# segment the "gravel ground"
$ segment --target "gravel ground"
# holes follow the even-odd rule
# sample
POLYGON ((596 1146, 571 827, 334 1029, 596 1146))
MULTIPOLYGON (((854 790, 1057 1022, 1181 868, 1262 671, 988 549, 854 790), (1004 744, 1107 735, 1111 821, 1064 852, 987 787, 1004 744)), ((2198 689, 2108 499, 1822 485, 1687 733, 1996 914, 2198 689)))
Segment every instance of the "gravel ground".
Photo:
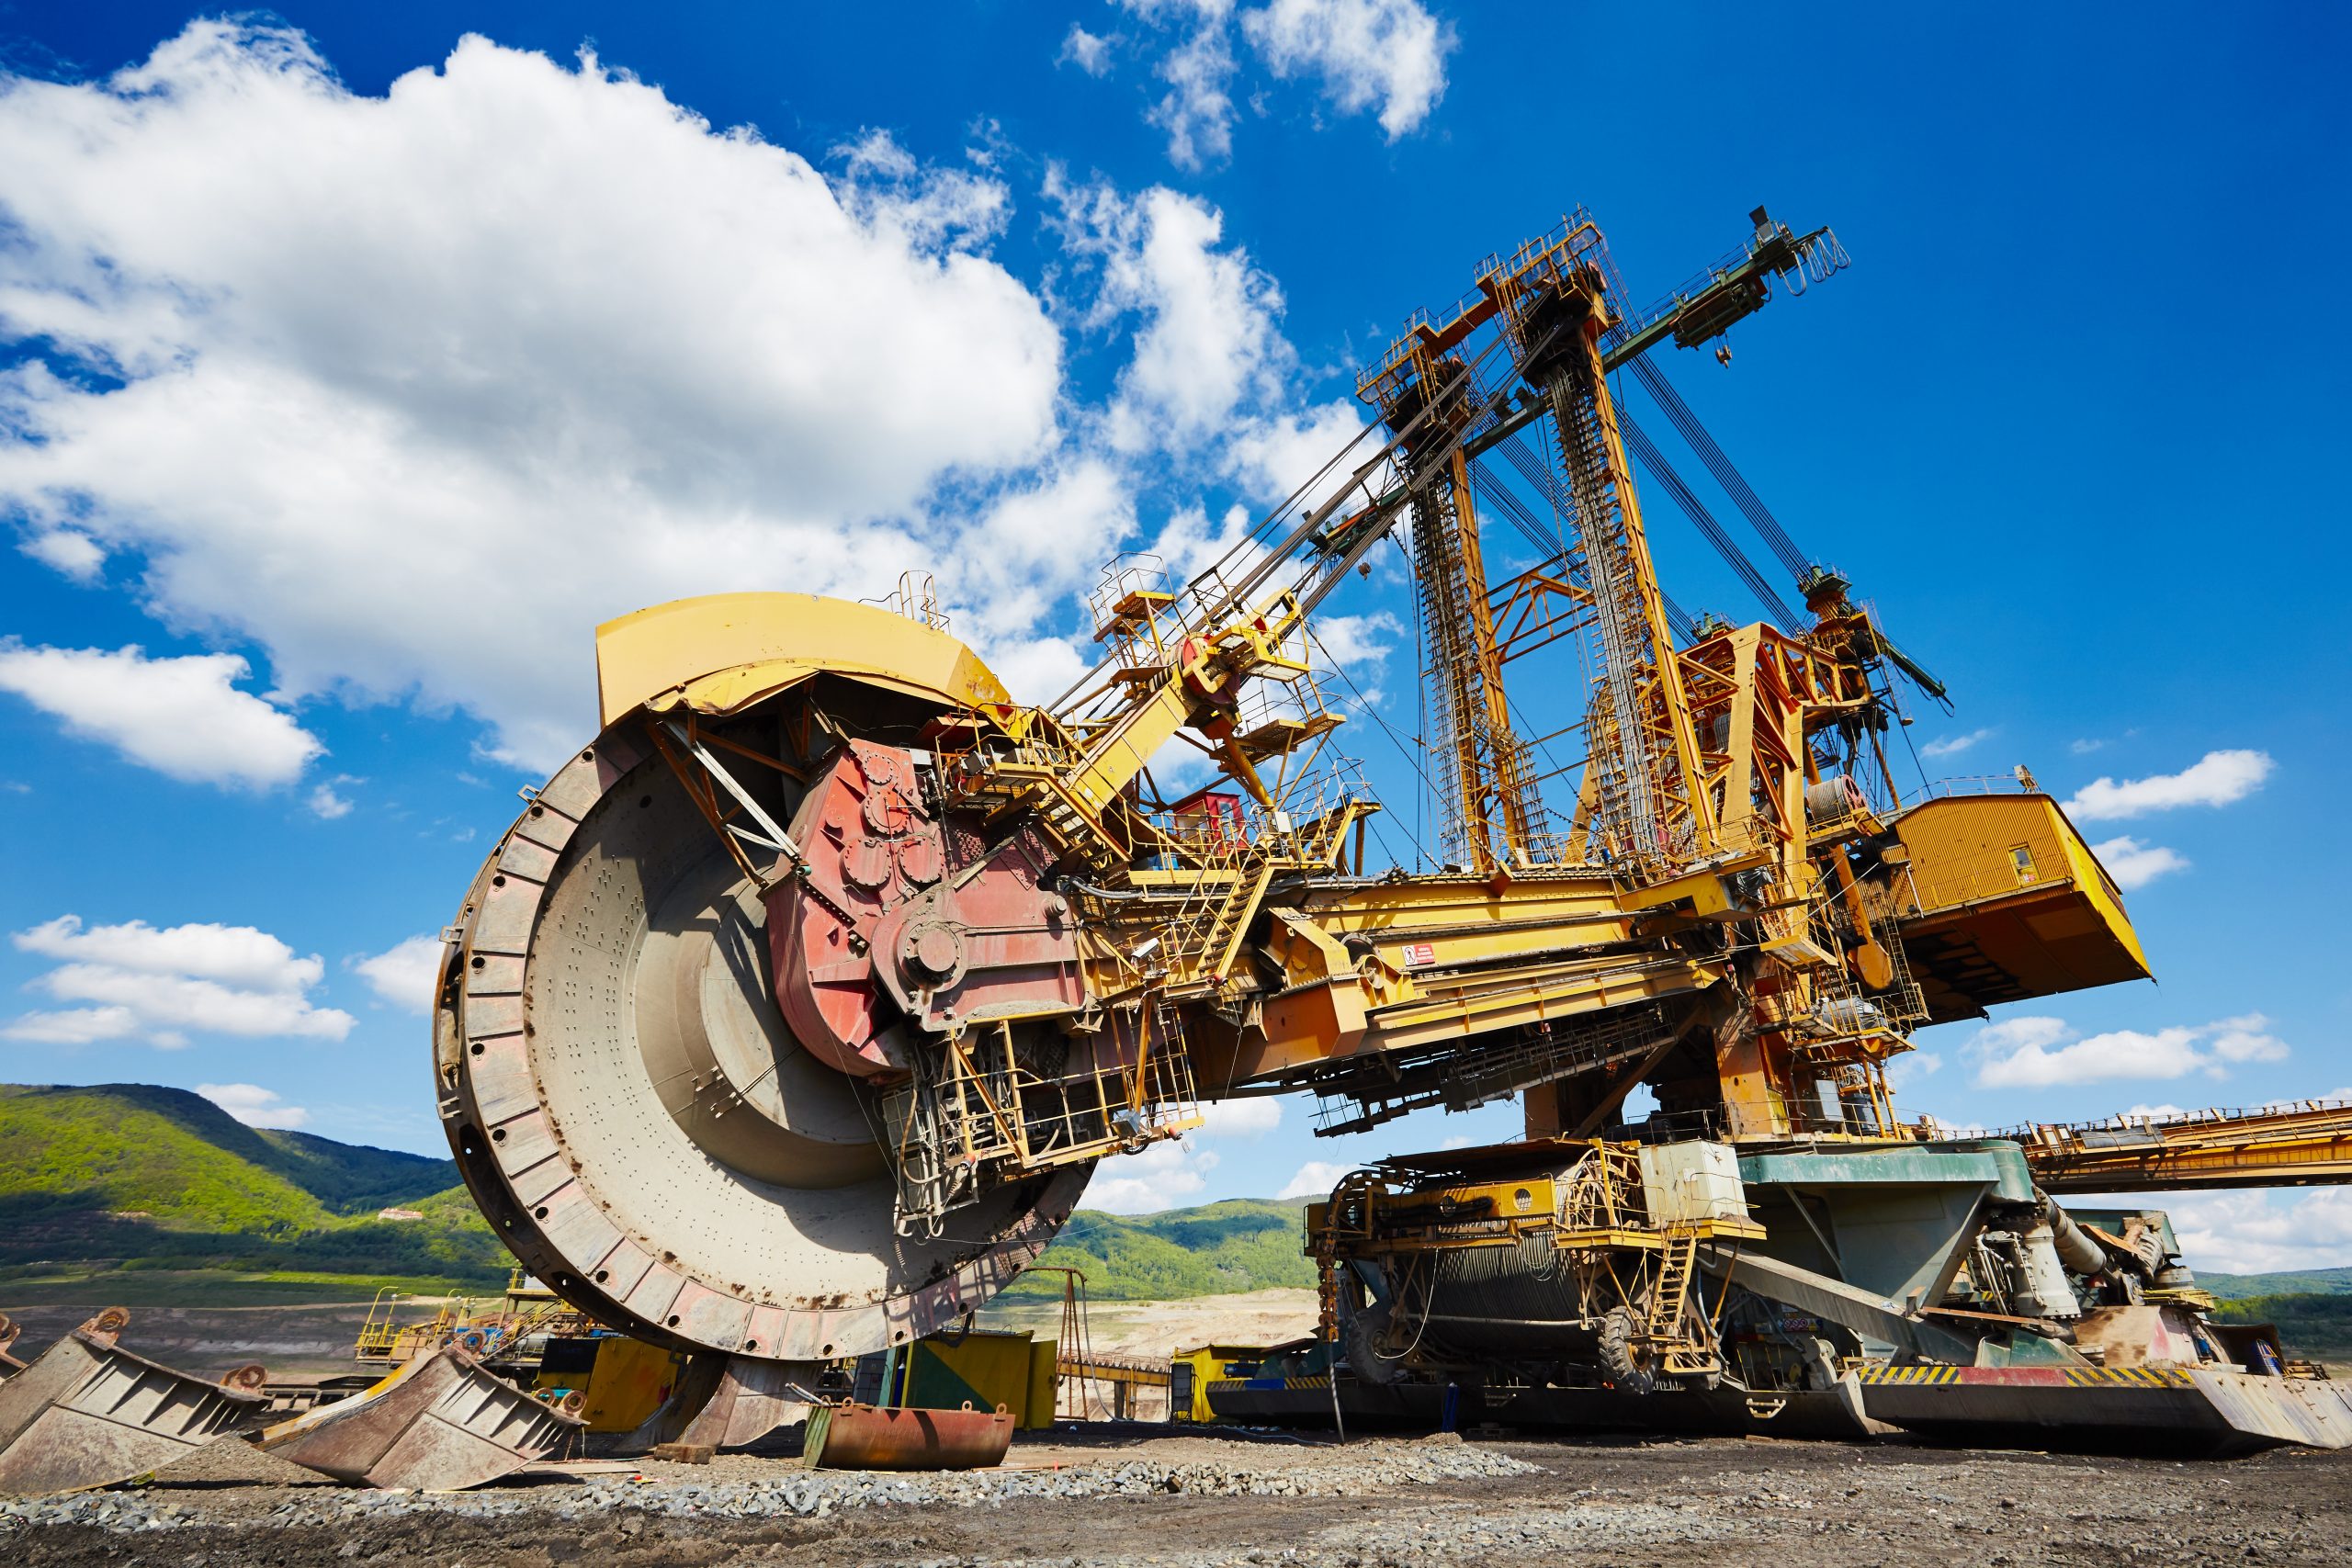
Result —
POLYGON ((0 1563, 170 1563, 211 1568, 343 1562, 533 1568, 592 1560, 601 1568, 761 1564, 1143 1567, 1520 1568, 1573 1558, 1580 1564, 1770 1563, 1779 1568, 1907 1562, 2013 1564, 2340 1563, 2352 1558, 2352 1454, 2282 1450, 2224 1465, 1881 1447, 1723 1440, 1611 1444, 1372 1440, 1340 1447, 1202 1435, 1067 1438, 1021 1443, 1003 1471, 904 1477, 805 1471, 788 1458, 728 1455, 707 1467, 650 1464, 635 1474, 522 1480, 467 1495, 421 1495, 353 1491, 236 1447, 208 1451, 135 1489, 0 1506, 0 1563))

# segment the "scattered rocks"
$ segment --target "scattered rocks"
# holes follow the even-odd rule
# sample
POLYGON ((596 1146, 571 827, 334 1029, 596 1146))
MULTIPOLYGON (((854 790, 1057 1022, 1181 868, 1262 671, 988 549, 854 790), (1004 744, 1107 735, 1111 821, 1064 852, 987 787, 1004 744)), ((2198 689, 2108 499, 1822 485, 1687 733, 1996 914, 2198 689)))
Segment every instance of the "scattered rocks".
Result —
MULTIPOLYGON (((1154 1495, 1296 1497, 1336 1496, 1530 1473, 1537 1467, 1474 1444, 1399 1441, 1312 1450, 1280 1450, 1257 1462, 1194 1460, 1170 1463, 1142 1459, 1057 1468, 907 1474, 807 1471, 782 1466, 757 1479, 688 1481, 599 1477, 552 1500, 524 1487, 449 1495, 314 1488, 278 1506, 262 1522, 288 1528, 343 1527, 377 1518, 420 1514, 481 1520, 529 1515, 575 1520, 619 1511, 657 1517, 709 1518, 824 1517, 837 1511, 893 1506, 990 1506, 1019 1498, 1074 1499, 1154 1495)), ((194 1516, 123 1494, 97 1494, 2 1505, 30 1524, 72 1523, 115 1530, 141 1530, 198 1522, 194 1516)))
POLYGON ((200 1522, 195 1515, 174 1506, 158 1506, 137 1495, 107 1492, 92 1492, 49 1497, 0 1498, 0 1539, 16 1529, 40 1526, 66 1525, 89 1526, 120 1533, 173 1529, 200 1522))
POLYGON ((113 1568, 141 1561, 229 1568, 382 1562, 414 1568, 545 1568, 549 1561, 618 1568, 741 1568, 752 1562, 842 1568, 1526 1568, 1528 1564, 1769 1562, 1775 1568, 1855 1568, 1855 1564, 1983 1562, 2007 1568, 2211 1568, 2256 1562, 2336 1568, 2352 1559, 2352 1453, 2262 1455, 2224 1466, 1964 1452, 1908 1445, 1857 1451, 1830 1445, 1713 1442, 1501 1444, 1363 1439, 1343 1446, 1238 1435, 1171 1433, 1102 1443, 1059 1434, 1017 1446, 1008 1469, 946 1475, 808 1472, 781 1454, 724 1454, 707 1468, 646 1462, 640 1472, 539 1474, 469 1494, 416 1495, 207 1475, 105 1494, 0 1503, 0 1564, 30 1568, 113 1568))

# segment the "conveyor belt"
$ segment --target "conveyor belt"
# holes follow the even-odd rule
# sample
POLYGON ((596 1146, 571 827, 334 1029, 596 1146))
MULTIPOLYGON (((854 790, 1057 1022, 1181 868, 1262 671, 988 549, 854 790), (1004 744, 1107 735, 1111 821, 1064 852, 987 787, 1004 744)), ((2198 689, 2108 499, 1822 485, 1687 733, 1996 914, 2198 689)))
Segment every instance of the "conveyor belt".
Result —
POLYGON ((2186 1189, 2328 1185, 2352 1182, 2352 1100, 2303 1100, 2254 1111, 2204 1110, 2174 1118, 2030 1126, 2004 1133, 2021 1144, 2038 1186, 2053 1193, 2153 1191, 2186 1189))

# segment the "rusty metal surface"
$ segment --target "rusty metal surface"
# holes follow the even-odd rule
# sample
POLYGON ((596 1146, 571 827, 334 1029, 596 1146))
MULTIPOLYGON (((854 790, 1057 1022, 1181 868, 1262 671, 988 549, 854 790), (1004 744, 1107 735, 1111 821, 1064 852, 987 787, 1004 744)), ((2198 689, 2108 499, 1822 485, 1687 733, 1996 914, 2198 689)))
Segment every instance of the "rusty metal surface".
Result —
POLYGON ((820 1362, 782 1362, 740 1356, 727 1358, 726 1366, 709 1400, 684 1430, 679 1440, 726 1450, 747 1446, 783 1426, 802 1418, 821 1401, 812 1391, 825 1366, 820 1362))
POLYGON ((783 1426, 800 1419, 822 1401, 813 1391, 825 1363, 774 1361, 762 1358, 702 1353, 689 1357, 667 1400, 623 1441, 630 1452, 677 1442, 725 1450, 743 1448, 783 1426))
POLYGON ((612 727, 548 780, 483 867, 456 924, 435 1029, 446 1124, 469 1190, 525 1266, 575 1306, 649 1344, 796 1361, 836 1359, 900 1344, 954 1324, 1003 1287, 1044 1249, 1077 1201, 1089 1172, 1074 1167, 1001 1189, 961 1214, 952 1235, 910 1240, 895 1231, 896 1180, 854 1082, 801 1047, 770 993, 766 909, 637 717, 612 727))
POLYGON ((1086 1000, 1074 922, 1063 899, 1047 886, 1057 852, 1033 831, 1005 837, 978 870, 953 863, 945 824, 925 804, 910 751, 854 739, 812 785, 793 819, 791 834, 810 860, 806 875, 779 882, 767 895, 769 938, 777 1003, 805 1048, 845 1074, 867 1077, 905 1066, 883 1043, 889 1021, 904 1012, 932 1030, 945 1030, 953 1021, 1077 1011, 1086 1000))
POLYGON ((820 1407, 810 1413, 803 1461, 810 1468, 868 1470, 958 1470, 991 1467, 1003 1461, 1012 1439, 1015 1420, 1001 1404, 992 1412, 978 1411, 967 1402, 959 1409, 882 1408, 853 1403, 820 1407))
POLYGON ((260 1368, 239 1369, 237 1386, 226 1386, 175 1371, 119 1348, 115 1342, 129 1315, 115 1307, 68 1333, 0 1386, 0 1495, 66 1492, 113 1484, 170 1463, 230 1432, 266 1405, 260 1368))
POLYGON ((546 1405, 519 1387, 490 1372, 463 1349, 451 1346, 411 1362, 358 1397, 328 1404, 264 1430, 258 1445, 277 1456, 353 1484, 427 1491, 458 1490, 482 1484, 548 1456, 585 1424, 581 1417, 546 1405))

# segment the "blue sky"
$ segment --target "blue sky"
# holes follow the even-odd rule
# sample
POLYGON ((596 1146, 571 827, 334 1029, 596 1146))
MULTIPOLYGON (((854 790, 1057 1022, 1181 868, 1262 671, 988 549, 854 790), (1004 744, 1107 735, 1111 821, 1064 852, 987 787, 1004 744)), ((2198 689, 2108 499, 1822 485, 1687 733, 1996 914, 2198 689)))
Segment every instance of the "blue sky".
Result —
MULTIPOLYGON (((177 6, 0 7, 0 1079, 209 1084, 244 1114, 394 1146, 437 1150, 410 940, 438 931, 525 784, 594 727, 590 628, 651 598, 755 586, 879 594, 910 567, 934 571, 965 634, 1038 699, 1079 661, 1079 595, 1118 547, 1186 555, 1289 489, 1351 429, 1351 369, 1413 309, 1455 299, 1477 259, 1590 207, 1637 297, 1657 294, 1741 240, 1750 207, 1838 231, 1854 266, 1736 330, 1732 365, 1673 353, 1664 367, 1801 544, 1843 567, 1960 705, 1915 728, 1937 774, 2031 769, 2146 879, 2128 896, 2161 982, 2055 998, 1923 1035, 1905 1109, 1988 1127, 2164 1104, 2248 1103, 2352 1088, 2328 825, 2346 765, 2343 506, 2331 473, 2352 355, 2322 284, 2346 250, 2344 21, 2326 8, 2152 6, 2113 18, 1827 6, 1767 26, 1707 6, 1459 7, 1386 0, 1120 6, 294 6, 224 27, 177 6)), ((1127 1205, 1282 1191, 1307 1167, 1505 1130, 1507 1110, 1318 1143, 1294 1102, 1238 1116, 1097 1189, 1127 1205)), ((2210 1263, 2288 1268, 2352 1260, 2352 1206, 2324 1193, 2183 1201, 2210 1263)), ((1335 599, 1351 672, 1404 729, 1413 716, 1409 607, 1392 571, 1335 599)), ((1652 522, 1669 592, 1745 620, 1754 605, 1659 499, 1652 522)), ((1409 792, 1396 750, 1361 721, 1353 743, 1392 808, 1388 842, 1408 859, 1409 792)))

